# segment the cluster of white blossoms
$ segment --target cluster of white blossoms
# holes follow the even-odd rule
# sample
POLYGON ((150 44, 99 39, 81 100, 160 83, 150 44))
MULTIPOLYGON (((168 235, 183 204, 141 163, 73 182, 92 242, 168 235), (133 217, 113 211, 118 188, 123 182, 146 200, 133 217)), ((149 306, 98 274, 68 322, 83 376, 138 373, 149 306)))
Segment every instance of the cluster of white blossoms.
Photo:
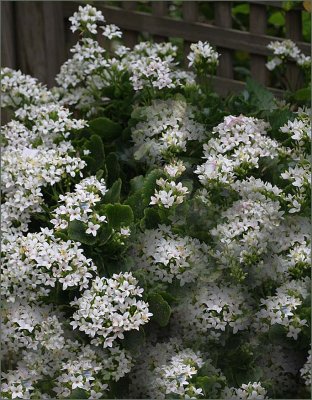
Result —
POLYGON ((1 392, 2 398, 9 399, 15 398, 32 399, 41 399, 45 400, 55 398, 72 398, 75 394, 75 389, 81 389, 89 399, 96 399, 107 397, 107 393, 110 389, 109 384, 112 380, 116 382, 131 370, 132 360, 130 353, 118 347, 111 349, 98 349, 78 342, 64 339, 64 342, 61 348, 47 349, 41 345, 36 351, 28 349, 22 352, 22 359, 19 361, 16 370, 10 370, 6 373, 2 373, 2 383, 1 392), (51 381, 52 387, 53 397, 39 390, 40 382, 51 381))
POLYGON ((288 216, 272 231, 266 252, 264 253, 261 261, 249 266, 250 270, 250 274, 249 285, 256 286, 268 280, 272 280, 281 284, 295 276, 300 278, 306 275, 310 267, 311 247, 310 238, 311 226, 307 218, 288 216))
POLYGON ((283 212, 280 207, 280 203, 266 198, 263 194, 260 198, 253 198, 250 196, 236 201, 226 210, 221 215, 221 222, 211 232, 217 245, 216 257, 223 266, 231 266, 231 260, 248 265, 253 264, 260 256, 266 252, 272 236, 272 232, 275 232, 275 228, 279 226, 282 220, 283 212))
POLYGON ((185 349, 172 356, 168 363, 156 367, 154 371, 154 380, 152 384, 158 394, 156 398, 165 399, 167 394, 181 396, 186 399, 194 399, 204 395, 202 388, 196 388, 196 386, 189 381, 196 375, 204 363, 203 359, 190 349, 185 349))
POLYGON ((79 7, 78 11, 74 13, 72 17, 68 18, 71 23, 71 29, 73 33, 78 30, 82 32, 86 30, 93 34, 97 34, 97 23, 105 21, 104 17, 101 11, 99 11, 95 8, 90 5, 80 6, 79 7))
POLYGON ((72 306, 77 306, 78 310, 73 314, 73 320, 71 324, 75 330, 77 328, 81 331, 92 337, 91 343, 97 346, 101 345, 105 348, 112 347, 113 343, 117 338, 124 339, 124 332, 132 330, 139 330, 140 326, 148 322, 152 315, 148 310, 148 304, 142 300, 138 300, 142 295, 143 289, 137 286, 138 281, 133 277, 131 273, 114 274, 110 279, 97 277, 93 280, 91 288, 85 291, 82 296, 71 303, 72 306))
POLYGON ((247 384, 243 384, 238 388, 228 388, 224 391, 223 395, 224 397, 222 398, 237 400, 259 400, 268 399, 267 394, 267 390, 262 386, 260 382, 250 382, 247 384))
POLYGON ((207 265, 208 251, 208 246, 197 239, 186 236, 183 237, 173 233, 169 227, 164 225, 159 225, 158 229, 146 230, 138 236, 137 244, 134 247, 134 257, 137 268, 142 269, 145 273, 151 282, 166 282, 171 283, 177 279, 182 287, 187 283, 194 282, 207 265))
POLYGON ((82 180, 77 184, 75 186, 74 192, 68 193, 59 196, 59 202, 61 205, 54 210, 51 222, 54 226, 54 230, 63 230, 67 229, 70 222, 75 220, 80 221, 85 224, 86 233, 95 236, 96 235, 101 223, 107 222, 106 216, 102 216, 94 211, 94 206, 100 201, 107 191, 104 179, 98 180, 96 177, 92 176, 82 180))
POLYGON ((132 130, 132 138, 134 145, 135 158, 140 159, 151 165, 160 163, 165 159, 170 158, 174 155, 186 152, 188 143, 194 141, 204 141, 204 126, 199 123, 195 120, 195 109, 182 100, 154 100, 151 106, 143 107, 135 110, 135 118, 140 120, 132 130))
POLYGON ((265 66, 271 71, 286 61, 294 61, 299 66, 309 68, 311 64, 311 57, 305 56, 294 42, 288 39, 281 41, 276 41, 272 42, 267 46, 269 50, 273 51, 274 56, 265 66))
POLYGON ((39 299, 48 295, 53 288, 59 283, 65 291, 69 287, 77 287, 81 290, 87 288, 90 279, 96 271, 96 267, 93 263, 91 259, 86 258, 79 246, 78 242, 69 241, 64 241, 54 236, 53 231, 46 228, 41 228, 41 232, 33 233, 29 233, 25 236, 17 236, 14 243, 9 239, 3 240, 2 249, 3 256, 1 289, 4 297, 9 301, 13 302, 19 299, 25 299, 32 301, 39 299))
POLYGON ((175 310, 174 323, 174 330, 183 330, 183 336, 189 340, 192 340, 192 336, 201 336, 209 340, 221 340, 222 332, 229 331, 235 334, 239 331, 248 329, 251 318, 251 309, 247 293, 242 286, 233 287, 224 285, 211 284, 209 283, 205 286, 199 287, 192 303, 188 302, 184 302, 177 306, 175 310))
POLYGON ((105 392, 109 391, 109 381, 117 381, 130 371, 132 364, 130 355, 124 350, 117 347, 105 350, 95 349, 87 345, 81 348, 75 358, 71 358, 62 362, 60 369, 61 373, 54 379, 55 385, 52 390, 57 394, 58 398, 71 398, 73 390, 78 388, 86 391, 89 399, 99 399, 106 397, 105 392))
POLYGON ((216 67, 219 62, 219 58, 220 54, 217 53, 208 42, 199 41, 199 42, 191 44, 190 48, 191 52, 188 54, 187 58, 189 61, 189 67, 193 66, 197 69, 200 68, 204 68, 209 70, 209 67, 216 67))
POLYGON ((53 101, 53 95, 46 87, 38 82, 38 80, 28 75, 23 74, 21 71, 16 71, 7 67, 1 68, 1 107, 11 107, 18 108, 25 104, 29 104, 40 105, 48 102, 53 101))
POLYGON ((311 364, 312 366, 311 359, 311 348, 308 353, 308 357, 304 365, 300 370, 300 372, 301 376, 305 383, 307 387, 311 386, 311 364))
POLYGON ((205 185, 215 182, 219 182, 225 184, 230 184, 238 177, 243 177, 251 170, 258 167, 259 160, 264 157, 275 158, 278 154, 279 144, 267 135, 267 131, 270 127, 268 123, 262 120, 252 117, 246 117, 242 115, 237 117, 231 115, 224 118, 224 121, 212 129, 212 138, 204 146, 204 157, 207 161, 203 164, 198 166, 195 172, 199 177, 200 182, 205 185))
POLYGON ((188 188, 183 186, 182 182, 176 183, 175 181, 161 178, 156 181, 156 183, 160 189, 155 189, 155 193, 151 198, 150 205, 155 205, 162 206, 165 208, 169 208, 175 205, 181 204, 184 201, 185 197, 189 192, 188 188))
POLYGON ((39 305, 29 305, 26 301, 18 302, 6 304, 1 310, 2 334, 3 346, 4 354, 12 356, 16 353, 25 348, 29 349, 36 350, 41 346, 48 350, 54 350, 61 349, 64 345, 65 340, 63 336, 63 330, 59 315, 53 313, 51 306, 39 305))
POLYGON ((296 116, 295 120, 290 120, 280 128, 280 131, 285 134, 286 138, 291 138, 293 143, 295 157, 297 158, 307 153, 309 154, 311 137, 311 109, 298 109, 296 116), (299 154, 296 153, 299 152, 299 154))
POLYGON ((286 336, 297 340, 303 326, 307 326, 307 320, 301 318, 296 312, 297 308, 302 305, 304 299, 306 299, 309 294, 310 281, 309 277, 299 281, 292 280, 277 288, 275 296, 269 296, 266 298, 260 300, 261 305, 261 309, 256 315, 256 320, 254 324, 254 328, 261 332, 267 332, 270 328, 272 326, 276 324, 281 325, 287 332, 286 336))
MULTIPOLYGON (((188 348, 184 348, 179 340, 173 338, 166 342, 149 345, 139 357, 135 366, 130 375, 130 392, 133 398, 142 398, 142 396, 154 399, 166 399, 168 395, 180 398, 191 399, 201 398, 205 395, 202 389, 192 382, 197 375, 200 368, 205 364, 208 371, 208 363, 211 376, 218 377, 224 379, 219 370, 214 367, 209 359, 204 360, 200 354, 188 348)), ((211 383, 211 388, 214 386, 218 387, 218 383, 211 383)))

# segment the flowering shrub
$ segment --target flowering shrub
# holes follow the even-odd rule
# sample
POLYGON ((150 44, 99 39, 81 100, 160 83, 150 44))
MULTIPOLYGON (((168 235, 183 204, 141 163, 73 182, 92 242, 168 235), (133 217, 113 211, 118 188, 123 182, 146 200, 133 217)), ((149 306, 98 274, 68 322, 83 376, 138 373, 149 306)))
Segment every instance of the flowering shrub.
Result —
MULTIPOLYGON (((310 145, 310 108, 295 102, 296 96, 289 94, 289 103, 278 100, 255 81, 249 80, 243 93, 222 98, 212 90, 212 76, 219 62, 219 55, 208 42, 192 43, 188 57, 189 68, 186 72, 179 63, 176 46, 170 43, 141 42, 130 49, 122 45, 122 33, 118 27, 107 23, 101 12, 89 5, 81 6, 71 19, 71 30, 80 32, 79 41, 72 49, 72 58, 65 62, 56 78, 57 85, 50 90, 29 76, 4 67, 1 72, 2 107, 12 110, 12 118, 2 129, 2 249, 2 273, 1 288, 4 304, 1 310, 3 350, 1 399, 197 398, 228 399, 308 398, 311 379, 310 310, 310 145), (98 32, 102 33, 110 50, 98 43, 98 32)), ((267 64, 275 73, 289 58, 305 69, 310 62, 291 41, 269 45, 275 56, 267 64)))

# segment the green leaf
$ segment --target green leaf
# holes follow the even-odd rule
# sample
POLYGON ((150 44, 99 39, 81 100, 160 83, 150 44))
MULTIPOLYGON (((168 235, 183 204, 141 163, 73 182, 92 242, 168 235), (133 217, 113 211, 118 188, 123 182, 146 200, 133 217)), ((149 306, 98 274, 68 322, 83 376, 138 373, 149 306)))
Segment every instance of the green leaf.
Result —
POLYGON ((120 195, 122 183, 121 179, 119 178, 118 180, 114 182, 114 183, 108 191, 103 198, 103 201, 106 203, 115 203, 120 202, 120 195))
POLYGON ((100 117, 89 121, 89 126, 92 132, 93 132, 101 137, 104 142, 109 142, 115 139, 120 135, 121 135, 123 128, 122 130, 122 126, 106 117, 100 117))
POLYGON ((118 204, 106 204, 101 207, 101 212, 102 210, 103 214, 107 216, 108 222, 110 227, 117 229, 123 226, 129 226, 134 221, 134 217, 133 212, 130 206, 128 205, 123 205, 116 203, 118 204))
POLYGON ((135 192, 143 188, 144 182, 144 178, 141 174, 140 176, 136 176, 136 177, 130 180, 130 182, 131 192, 135 192))
POLYGON ((143 218, 144 214, 144 207, 145 207, 143 199, 143 191, 138 191, 128 197, 128 199, 123 203, 127 205, 128 205, 132 208, 134 215, 136 219, 140 219, 143 218))
POLYGON ((154 194, 156 186, 156 180, 157 180, 165 175, 164 174, 163 170, 159 169, 155 169, 147 175, 143 187, 143 199, 145 206, 149 205, 151 197, 154 194))
POLYGON ((246 83, 246 88, 250 95, 250 97, 249 102, 260 110, 271 110, 276 108, 276 105, 274 101, 274 97, 272 93, 259 83, 251 78, 247 78, 246 83))
POLYGON ((237 5, 231 9, 233 10, 232 11, 233 15, 241 14, 246 15, 248 15, 250 10, 249 4, 244 3, 246 4, 241 4, 237 5))
POLYGON ((145 338, 145 333, 142 327, 139 331, 134 330, 125 333, 123 341, 124 348, 129 351, 137 353, 139 349, 144 348, 145 338))
POLYGON ((135 151, 134 155, 134 159, 138 161, 142 159, 149 151, 152 145, 151 143, 144 143, 135 151))
POLYGON ((107 184, 110 185, 117 180, 120 176, 120 172, 121 170, 117 154, 114 152, 112 152, 107 155, 106 160, 106 166, 108 175, 107 178, 107 184))
POLYGON ((279 129, 282 126, 288 122, 288 120, 293 120, 294 118, 294 113, 289 110, 285 109, 286 110, 274 110, 270 115, 268 118, 272 129, 275 130, 279 129))
POLYGON ((82 243, 87 245, 91 245, 95 243, 97 241, 96 237, 93 236, 85 233, 86 228, 84 223, 82 221, 74 220, 75 221, 70 221, 68 227, 68 235, 71 240, 78 241, 82 243))
POLYGON ((153 293, 148 296, 149 309, 153 315, 152 320, 153 320, 158 323, 159 326, 163 327, 167 325, 169 321, 171 313, 171 308, 169 305, 163 298, 160 294, 156 293, 153 293))
POLYGON ((89 151, 90 149, 90 153, 88 157, 86 157, 87 162, 91 173, 95 173, 100 169, 103 167, 105 160, 105 156, 103 143, 99 135, 92 135, 90 139, 88 146, 89 151))
POLYGON ((310 86, 308 87, 302 88, 298 90, 294 93, 294 99, 298 101, 310 101, 311 99, 311 88, 310 86))
POLYGON ((160 223, 161 223, 161 219, 159 215, 158 210, 154 208, 146 208, 144 211, 144 217, 141 221, 140 225, 143 230, 146 229, 153 229, 157 228, 160 223))
POLYGON ((80 388, 77 388, 73 390, 68 398, 71 399, 79 400, 82 399, 88 399, 89 396, 88 396, 86 391, 80 388))
POLYGON ((285 24, 285 18, 284 14, 280 11, 277 11, 272 13, 268 20, 268 22, 276 26, 284 26, 285 24))

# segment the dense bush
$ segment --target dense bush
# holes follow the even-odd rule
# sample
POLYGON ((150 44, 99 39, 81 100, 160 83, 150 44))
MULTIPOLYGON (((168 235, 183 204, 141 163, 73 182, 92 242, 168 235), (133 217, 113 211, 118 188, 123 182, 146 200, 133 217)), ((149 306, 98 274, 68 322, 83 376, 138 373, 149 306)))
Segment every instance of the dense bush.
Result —
MULTIPOLYGON (((102 13, 86 5, 71 17, 72 31, 80 31, 80 40, 72 49, 73 56, 62 67, 56 79, 58 85, 50 90, 29 76, 7 68, 1 69, 2 106, 12 110, 13 118, 2 129, 2 297, 3 378, 2 399, 193 398, 230 399, 309 398, 311 352, 310 347, 310 162, 310 111, 306 106, 306 91, 298 105, 292 92, 287 101, 279 100, 257 82, 249 80, 243 93, 222 98, 213 91, 212 76, 219 61, 219 54, 205 41, 191 45, 188 71, 181 69, 176 60, 176 48, 173 44, 141 42, 132 51, 121 44, 122 32, 114 25, 106 24, 102 13), (95 39, 100 29, 108 45, 105 50, 95 39)), ((268 69, 280 68, 280 76, 290 58, 308 73, 311 62, 291 41, 270 44, 272 56, 268 62, 268 69)))

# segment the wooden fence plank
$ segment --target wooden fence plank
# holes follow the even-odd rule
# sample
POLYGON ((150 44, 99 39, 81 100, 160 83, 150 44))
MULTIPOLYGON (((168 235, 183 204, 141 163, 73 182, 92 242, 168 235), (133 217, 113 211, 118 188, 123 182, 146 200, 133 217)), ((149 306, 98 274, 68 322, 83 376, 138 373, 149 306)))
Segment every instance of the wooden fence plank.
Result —
POLYGON ((13 69, 17 67, 16 60, 16 50, 15 41, 16 41, 14 25, 14 2, 4 1, 1 4, 1 54, 2 66, 13 68, 13 69))
MULTIPOLYGON (((197 21, 198 19, 198 6, 197 2, 189 1, 184 1, 182 5, 182 8, 183 18, 186 23, 192 23, 197 21)), ((186 67, 188 65, 188 61, 187 57, 190 51, 190 46, 192 41, 188 40, 184 40, 184 49, 183 47, 184 53, 184 63, 186 67)), ((178 36, 180 35, 176 35, 174 36, 178 36)), ((185 36, 184 39, 186 39, 185 36)))
POLYGON ((61 2, 56 2, 42 1, 44 24, 45 45, 46 53, 45 51, 47 73, 46 82, 49 86, 53 86, 55 83, 55 77, 59 70, 62 63, 66 60, 65 47, 65 26, 63 17, 62 6, 61 2))
MULTIPOLYGON (((286 37, 294 41, 298 41, 302 39, 302 27, 301 12, 297 10, 291 10, 286 13, 286 37)), ((297 89, 301 86, 303 82, 303 78, 297 66, 290 63, 287 67, 286 76, 289 83, 291 89, 293 90, 297 89)))
MULTIPOLYGON (((152 14, 156 16, 161 17, 166 16, 168 12, 168 2, 164 1, 152 1, 152 14)), ((166 41, 168 39, 164 36, 158 35, 154 35, 153 40, 154 38, 154 41, 159 43, 160 42, 166 41)))
MULTIPOLYGON (((250 32, 256 34, 260 34, 262 35, 266 33, 267 17, 266 6, 257 4, 250 4, 250 13, 249 20, 250 32)), ((258 80, 262 84, 266 85, 267 81, 267 69, 265 65, 267 61, 265 57, 261 56, 262 55, 251 54, 251 61, 250 66, 251 70, 251 74, 253 78, 258 80)))
POLYGON ((22 71, 35 77, 43 82, 47 82, 47 70, 44 35, 44 22, 42 12, 42 5, 38 2, 19 1, 15 2, 16 12, 16 19, 15 23, 18 28, 17 31, 17 61, 22 71))
MULTIPOLYGON (((216 92, 222 95, 226 95, 230 93, 240 92, 241 91, 246 87, 246 83, 241 81, 236 80, 218 76, 214 76, 212 80, 214 89, 215 88, 216 92)), ((275 96, 279 98, 283 98, 285 94, 286 93, 282 90, 277 89, 269 87, 267 89, 271 91, 275 96)))
MULTIPOLYGON (((100 9, 111 23, 119 24, 120 28, 138 31, 144 31, 168 37, 181 37, 188 41, 193 42, 207 38, 212 45, 223 47, 230 49, 245 51, 263 55, 271 55, 271 51, 266 47, 272 40, 276 40, 276 37, 265 35, 258 35, 247 32, 213 26, 213 25, 196 22, 179 21, 168 17, 158 17, 140 12, 132 12, 125 10, 119 10, 114 7, 98 5, 97 8, 100 9)), ((71 2, 64 2, 64 11, 66 15, 70 15, 76 8, 75 4, 71 2)), ((297 42, 298 46, 302 49, 305 54, 310 54, 310 44, 302 42, 297 42)))
MULTIPOLYGON (((127 47, 133 48, 133 47, 137 42, 138 35, 136 29, 131 29, 131 26, 130 29, 126 29, 123 31, 123 35, 124 43, 127 47)), ((135 11, 136 6, 136 2, 134 1, 122 1, 122 6, 124 10, 130 12, 130 16, 132 13, 134 9, 135 11)), ((110 20, 110 22, 114 22, 112 21, 110 20)), ((121 12, 121 11, 122 10, 118 11, 121 12)))
MULTIPOLYGON (((226 28, 232 28, 232 7, 231 2, 225 2, 215 2, 215 24, 221 27, 226 28)), ((217 75, 229 78, 233 78, 233 70, 232 55, 232 51, 227 49, 224 47, 219 47, 216 49, 220 52, 221 56, 219 61, 219 65, 217 71, 217 75)))

